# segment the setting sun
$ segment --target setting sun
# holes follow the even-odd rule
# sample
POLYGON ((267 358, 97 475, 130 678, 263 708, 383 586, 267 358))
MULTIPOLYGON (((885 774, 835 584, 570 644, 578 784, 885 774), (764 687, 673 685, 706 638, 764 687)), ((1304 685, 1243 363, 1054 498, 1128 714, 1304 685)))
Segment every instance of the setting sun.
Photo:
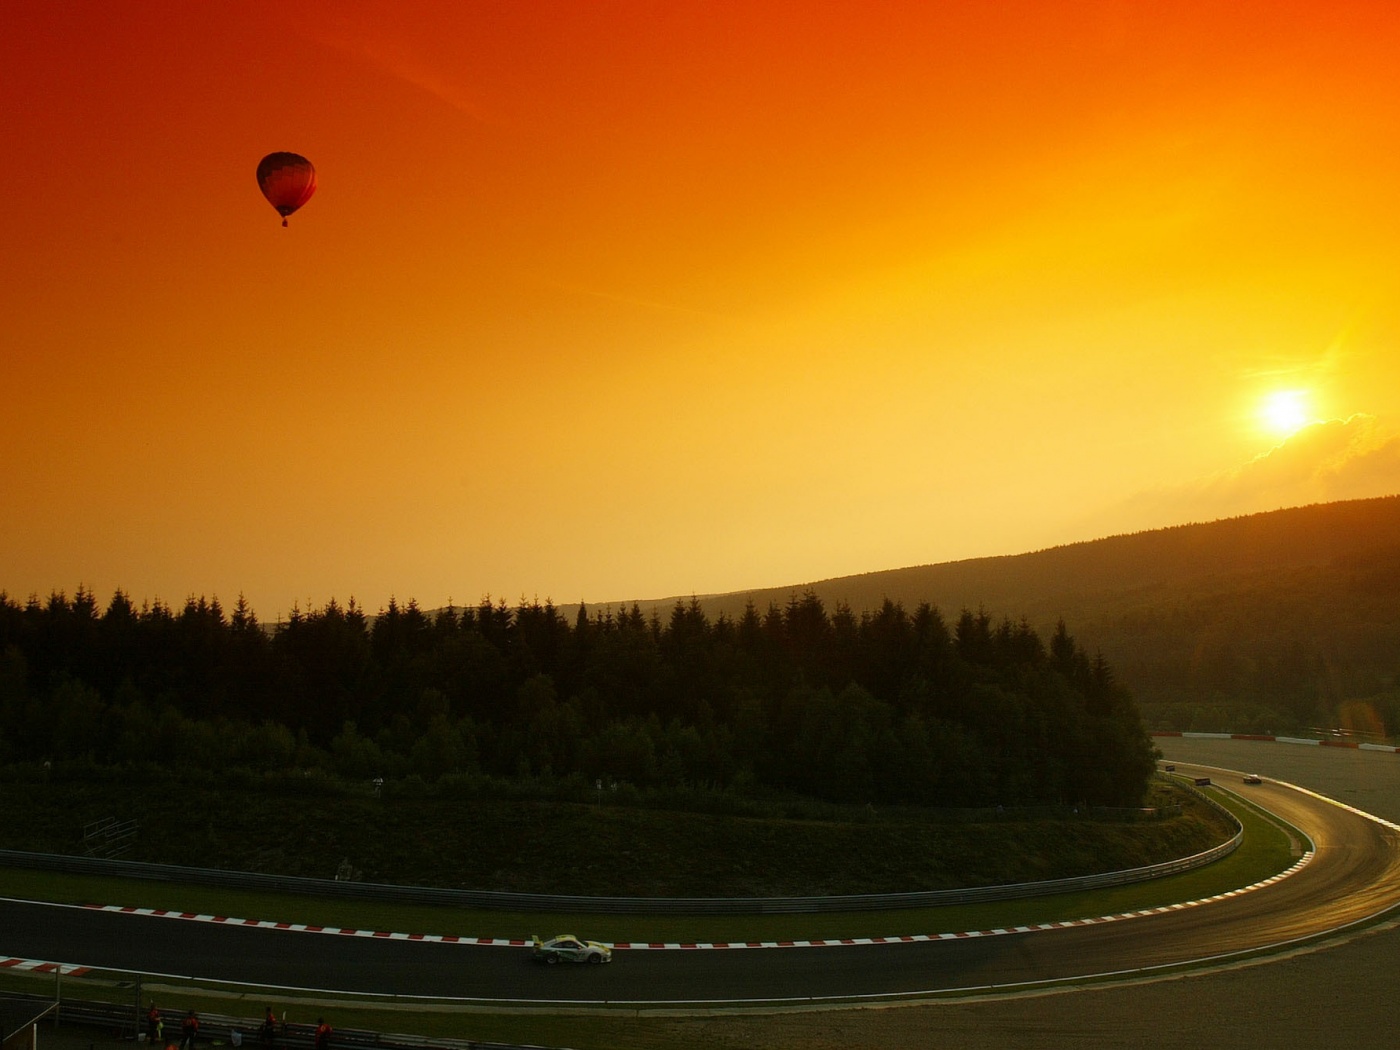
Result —
POLYGON ((1261 406, 1260 417, 1263 425, 1270 433, 1282 437, 1290 436, 1312 421, 1308 406, 1308 395, 1306 391, 1294 390, 1284 390, 1275 392, 1267 396, 1261 406))

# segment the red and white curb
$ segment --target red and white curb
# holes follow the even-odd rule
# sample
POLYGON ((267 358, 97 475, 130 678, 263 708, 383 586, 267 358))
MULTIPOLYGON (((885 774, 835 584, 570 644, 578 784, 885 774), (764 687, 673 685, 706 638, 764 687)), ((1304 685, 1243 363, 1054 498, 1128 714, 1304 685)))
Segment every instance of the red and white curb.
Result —
POLYGON ((1233 740, 1282 743, 1287 744, 1391 753, 1400 754, 1400 747, 1361 741, 1347 738, 1329 738, 1323 739, 1280 736, 1272 734, 1248 734, 1183 731, 1159 731, 1151 733, 1151 737, 1208 740, 1233 740))
POLYGON ((253 928, 368 938, 439 943, 454 943, 483 946, 527 946, 532 942, 528 939, 481 938, 465 936, 390 932, 249 919, 166 910, 110 905, 89 905, 83 907, 104 912, 192 921, 253 928))
POLYGON ((0 957, 0 970, 10 970, 39 973, 54 973, 62 975, 72 975, 81 976, 91 971, 91 967, 63 964, 34 960, 0 957))
MULTIPOLYGON (((731 942, 614 942, 611 947, 618 950, 698 950, 826 947, 912 943, 993 937, 1049 930, 1075 928, 1179 911, 1235 897, 1276 883, 1298 872, 1311 861, 1313 854, 1310 850, 1287 870, 1252 885, 1205 898, 1158 907, 1091 918, 964 932, 830 939, 731 942)), ((110 905, 86 905, 91 909, 106 912, 266 929, 355 937, 499 947, 525 947, 531 940, 372 931, 198 914, 185 912, 110 905)))

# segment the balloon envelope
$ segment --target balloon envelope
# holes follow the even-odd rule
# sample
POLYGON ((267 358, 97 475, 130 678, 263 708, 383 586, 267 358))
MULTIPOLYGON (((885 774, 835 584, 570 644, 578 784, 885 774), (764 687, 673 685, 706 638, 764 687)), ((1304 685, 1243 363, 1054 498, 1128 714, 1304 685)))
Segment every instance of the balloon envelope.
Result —
POLYGON ((314 167, 309 160, 295 153, 275 152, 264 157, 259 163, 257 169, 257 181, 264 196, 283 218, 283 226, 287 225, 286 218, 307 202, 316 190, 316 175, 314 167))

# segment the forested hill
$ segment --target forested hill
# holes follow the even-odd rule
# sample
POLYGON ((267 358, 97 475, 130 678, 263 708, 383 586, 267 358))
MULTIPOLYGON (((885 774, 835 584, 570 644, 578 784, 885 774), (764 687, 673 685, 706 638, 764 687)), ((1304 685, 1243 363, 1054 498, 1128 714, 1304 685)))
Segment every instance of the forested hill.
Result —
MULTIPOLYGON (((1048 632, 1060 618, 1073 626, 1078 641, 1106 657, 1139 699, 1148 728, 1281 732, 1322 726, 1382 736, 1400 730, 1400 495, 1303 507, 1108 538, 1023 554, 890 570, 786 587, 704 596, 698 602, 709 616, 738 616, 750 601, 761 610, 810 591, 831 608, 876 609, 886 598, 909 606, 927 601, 951 617, 963 608, 992 610, 1048 632)), ((641 604, 666 609, 675 598, 641 604)))
MULTIPOLYGON (((1244 578, 1296 569, 1319 568, 1342 572, 1363 572, 1400 564, 1400 500, 1400 496, 1323 504, 1117 536, 1012 556, 989 557, 873 572, 787 586, 698 597, 707 616, 739 616, 750 601, 763 611, 770 604, 784 605, 792 595, 811 591, 830 609, 844 603, 857 612, 877 609, 887 599, 912 607, 926 601, 949 613, 982 607, 1048 627, 1061 617, 1079 627, 1084 613, 1097 614, 1108 608, 1205 590, 1228 591, 1244 578)), ((640 602, 642 608, 668 609, 687 595, 640 602)), ((564 606, 561 611, 571 616, 575 608, 564 606)))

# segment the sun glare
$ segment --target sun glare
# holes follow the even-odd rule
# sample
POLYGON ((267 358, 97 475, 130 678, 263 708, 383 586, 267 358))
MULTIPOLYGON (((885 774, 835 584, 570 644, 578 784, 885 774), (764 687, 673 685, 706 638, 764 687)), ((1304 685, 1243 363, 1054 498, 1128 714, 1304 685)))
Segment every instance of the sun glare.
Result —
POLYGON ((1307 425, 1311 420, 1307 400, 1308 396, 1305 391, 1295 390, 1283 390, 1271 393, 1263 401, 1260 408, 1260 416, 1263 427, 1274 435, 1286 438, 1307 425))

